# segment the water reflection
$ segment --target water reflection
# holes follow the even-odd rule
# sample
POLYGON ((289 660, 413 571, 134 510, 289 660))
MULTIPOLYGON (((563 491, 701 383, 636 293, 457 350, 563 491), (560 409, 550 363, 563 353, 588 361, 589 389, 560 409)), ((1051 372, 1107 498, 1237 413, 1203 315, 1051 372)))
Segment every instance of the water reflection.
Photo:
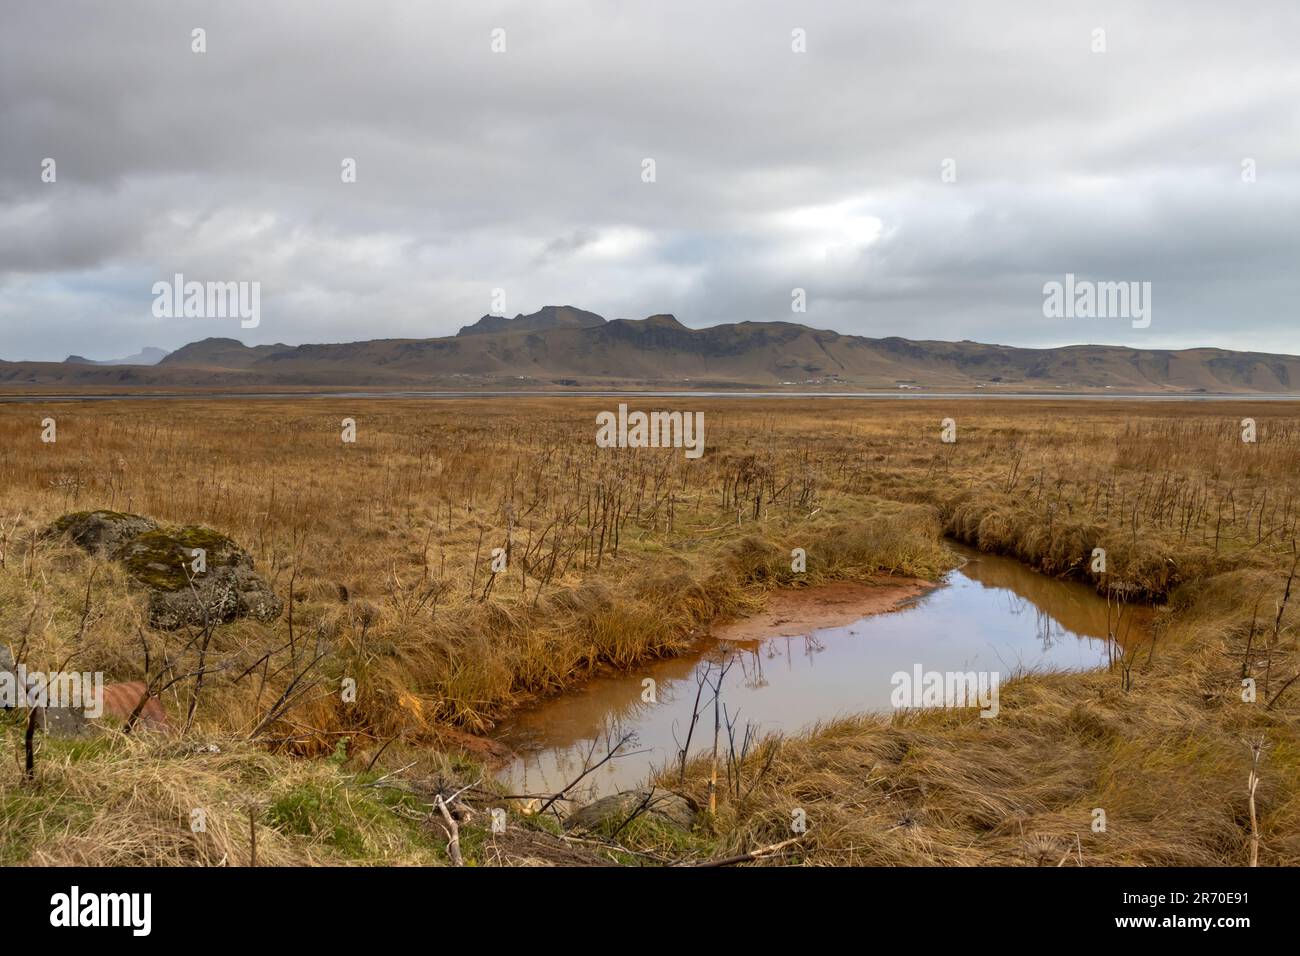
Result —
MULTIPOLYGON (((747 729, 796 731, 818 720, 839 715, 890 709, 891 675, 921 665, 926 670, 996 670, 1004 678, 1020 670, 1095 668, 1107 664, 1108 628, 1114 626, 1115 610, 1087 586, 1039 575, 1014 561, 958 548, 968 562, 907 609, 800 636, 745 642, 702 642, 691 655, 650 663, 628 674, 600 676, 560 697, 519 713, 501 727, 499 736, 520 755, 500 774, 514 792, 550 793, 566 785, 630 734, 615 755, 586 776, 581 789, 603 794, 642 783, 651 768, 672 765, 688 736, 693 754, 712 747, 714 682, 721 672, 719 708, 740 743, 747 729), (657 703, 645 700, 644 678, 654 679, 657 703), (692 714, 700 714, 692 732, 692 714)), ((1143 625, 1143 615, 1129 613, 1136 625, 1143 625)))

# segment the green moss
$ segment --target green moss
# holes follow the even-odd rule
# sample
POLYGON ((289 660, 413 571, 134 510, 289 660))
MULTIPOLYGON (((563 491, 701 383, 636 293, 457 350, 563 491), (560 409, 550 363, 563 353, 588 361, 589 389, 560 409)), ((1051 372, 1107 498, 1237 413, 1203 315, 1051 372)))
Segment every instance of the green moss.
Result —
POLYGON ((130 575, 141 583, 155 590, 176 591, 189 586, 189 570, 195 548, 206 551, 206 566, 209 573, 217 568, 233 564, 239 553, 238 547, 227 537, 210 529, 199 526, 186 526, 179 528, 159 529, 145 532, 134 538, 123 554, 123 562, 130 575))
POLYGON ((70 526, 87 518, 93 512, 81 511, 66 514, 56 519, 51 523, 48 534, 57 535, 62 534, 66 532, 70 526))
POLYGON ((86 510, 67 513, 54 520, 46 531, 46 535, 55 536, 63 534, 67 532, 76 525, 82 524, 93 517, 98 517, 111 522, 119 522, 133 520, 147 520, 138 515, 102 509, 97 510, 86 510))
MULTIPOLYGON (((125 546, 118 549, 118 555, 133 578, 151 589, 162 591, 177 591, 189 587, 188 570, 193 560, 196 548, 205 551, 208 572, 235 564, 243 558, 244 553, 230 538, 212 529, 196 525, 181 527, 156 527, 130 536, 125 546)), ((153 520, 140 515, 101 509, 98 510, 70 512, 54 520, 45 533, 52 536, 70 533, 79 538, 82 533, 79 529, 96 518, 110 524, 134 523, 134 527, 153 525, 153 520)))

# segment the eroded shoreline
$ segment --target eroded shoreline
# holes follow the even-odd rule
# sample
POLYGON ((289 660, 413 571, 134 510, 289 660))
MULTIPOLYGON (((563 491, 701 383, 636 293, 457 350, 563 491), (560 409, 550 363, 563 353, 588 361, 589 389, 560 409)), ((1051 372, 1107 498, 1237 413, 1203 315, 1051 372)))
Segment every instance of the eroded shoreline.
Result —
POLYGON ((942 584, 917 578, 878 576, 865 581, 841 581, 805 588, 782 588, 770 592, 767 608, 756 614, 715 625, 711 629, 711 636, 721 641, 743 642, 802 636, 816 630, 845 626, 868 617, 900 610, 942 584))

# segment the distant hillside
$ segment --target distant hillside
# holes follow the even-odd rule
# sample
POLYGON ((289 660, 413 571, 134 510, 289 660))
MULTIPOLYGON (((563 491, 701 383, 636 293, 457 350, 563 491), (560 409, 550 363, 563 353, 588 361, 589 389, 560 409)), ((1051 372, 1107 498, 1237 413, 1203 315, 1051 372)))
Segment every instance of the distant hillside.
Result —
POLYGON ((424 388, 580 387, 765 388, 862 390, 908 388, 1016 390, 1106 390, 1142 392, 1291 392, 1300 390, 1300 357, 1202 348, 1173 351, 1094 345, 1033 349, 965 342, 946 342, 852 336, 787 322, 744 322, 691 330, 667 314, 639 320, 612 319, 569 306, 550 306, 528 316, 485 316, 453 336, 429 339, 389 339, 331 344, 245 346, 233 338, 211 338, 182 347, 153 366, 100 366, 75 363, 0 362, 0 382, 18 384, 193 386, 415 387, 424 388))
POLYGON ((78 355, 71 355, 64 359, 65 363, 105 366, 134 365, 145 366, 155 365, 169 354, 166 350, 153 347, 145 347, 139 352, 123 358, 104 360, 91 360, 78 355))
POLYGON ((209 338, 185 346, 169 354, 160 364, 168 366, 178 366, 217 369, 241 369, 249 367, 259 359, 292 347, 283 345, 268 345, 249 347, 235 339, 225 338, 209 338))

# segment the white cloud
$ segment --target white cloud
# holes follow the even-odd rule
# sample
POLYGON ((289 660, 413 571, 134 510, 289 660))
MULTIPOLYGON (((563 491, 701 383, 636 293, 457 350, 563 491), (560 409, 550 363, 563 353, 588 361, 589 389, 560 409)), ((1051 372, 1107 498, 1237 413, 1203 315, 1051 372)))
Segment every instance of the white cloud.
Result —
POLYGON ((209 4, 50 0, 7 10, 0 45, 0 357, 62 358, 69 350, 100 357, 222 333, 290 342, 449 334, 489 310, 492 288, 506 287, 511 313, 563 302, 626 318, 670 310, 688 324, 788 318, 791 287, 808 288, 810 324, 870 335, 974 339, 1036 346, 1096 340, 1167 347, 1215 344, 1300 352, 1292 304, 1300 297, 1300 118, 1294 49, 1300 6, 1265 0, 1251 17, 1228 17, 1211 1, 1110 3, 1086 10, 1015 0, 966 5, 930 0, 891 5, 665 1, 650 7, 508 2, 430 7, 398 2, 329 6, 303 0, 209 4), (264 321, 256 331, 161 322, 149 314, 151 283, 178 271, 209 278, 262 280, 264 321), (1041 282, 1064 273, 1154 282, 1157 307, 1150 330, 1043 320, 1041 282), (201 18, 208 31, 208 54, 189 53, 189 30, 201 18), (1106 24, 1109 52, 1092 55, 1088 42, 1095 25, 1106 24), (509 53, 490 53, 488 29, 506 26, 509 53), (808 53, 790 52, 791 26, 807 29, 808 53), (42 157, 58 159, 58 183, 39 181, 42 157), (357 158, 357 183, 340 182, 341 158, 357 158), (1258 182, 1241 183, 1241 158, 1256 159, 1258 182), (640 161, 656 158, 657 182, 640 182, 640 161), (957 182, 940 182, 940 162, 956 159, 957 182))

